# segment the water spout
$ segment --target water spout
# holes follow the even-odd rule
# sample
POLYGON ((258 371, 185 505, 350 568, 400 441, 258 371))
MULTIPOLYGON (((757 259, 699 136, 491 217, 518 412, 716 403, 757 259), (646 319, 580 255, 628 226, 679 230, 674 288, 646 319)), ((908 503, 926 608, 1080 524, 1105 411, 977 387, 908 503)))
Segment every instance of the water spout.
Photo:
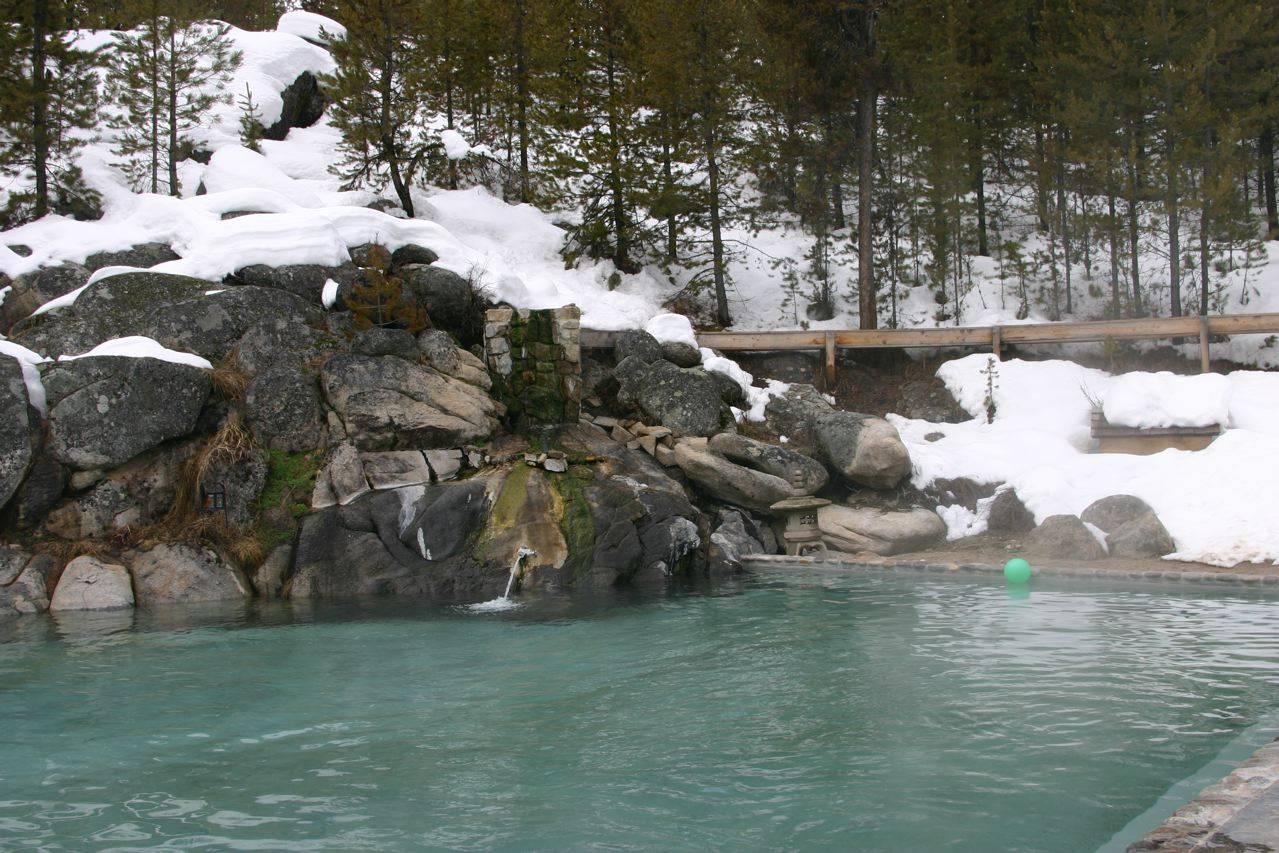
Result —
POLYGON ((537 551, 522 545, 517 552, 513 563, 511 567, 507 585, 502 598, 509 601, 514 585, 519 573, 520 564, 526 557, 535 556, 537 551))

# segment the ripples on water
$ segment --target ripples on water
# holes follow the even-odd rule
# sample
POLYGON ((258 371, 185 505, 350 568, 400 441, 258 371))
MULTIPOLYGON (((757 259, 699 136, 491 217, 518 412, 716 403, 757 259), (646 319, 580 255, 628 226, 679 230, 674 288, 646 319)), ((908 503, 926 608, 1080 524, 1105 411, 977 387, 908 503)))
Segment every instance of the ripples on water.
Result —
POLYGON ((518 610, 480 614, 396 602, 320 608, 193 609, 0 622, 0 772, 0 848, 383 850, 435 848, 850 848, 900 850, 1086 850, 1095 848, 1277 704, 1279 602, 1177 587, 1038 586, 1024 599, 988 583, 919 577, 810 575, 760 578, 727 592, 613 599, 528 598, 518 610))

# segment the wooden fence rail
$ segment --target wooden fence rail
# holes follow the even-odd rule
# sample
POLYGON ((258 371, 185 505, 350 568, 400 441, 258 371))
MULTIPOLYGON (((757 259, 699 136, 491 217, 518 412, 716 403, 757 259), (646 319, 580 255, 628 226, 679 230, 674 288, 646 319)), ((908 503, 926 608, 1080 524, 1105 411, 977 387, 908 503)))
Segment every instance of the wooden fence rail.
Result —
MULTIPOLYGON (((834 379, 835 356, 838 349, 876 348, 965 347, 989 348, 998 358, 1004 345, 1089 342, 1113 340, 1159 340, 1183 337, 1198 337, 1202 372, 1209 371, 1209 342, 1212 335, 1251 334, 1279 334, 1279 313, 1250 314, 1028 324, 969 327, 865 330, 855 329, 833 330, 735 332, 698 332, 699 345, 722 351, 824 351, 827 381, 834 379)), ((610 347, 619 333, 583 329, 582 345, 586 347, 610 347)))

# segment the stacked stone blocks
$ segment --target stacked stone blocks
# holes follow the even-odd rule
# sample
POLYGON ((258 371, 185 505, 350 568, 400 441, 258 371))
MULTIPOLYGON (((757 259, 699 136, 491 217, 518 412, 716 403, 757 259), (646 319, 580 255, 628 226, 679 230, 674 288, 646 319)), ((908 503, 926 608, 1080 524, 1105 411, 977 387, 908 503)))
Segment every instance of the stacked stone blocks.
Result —
POLYGON ((494 392, 507 407, 516 428, 577 422, 581 406, 581 384, 580 311, 574 304, 555 309, 517 309, 506 307, 491 309, 486 314, 485 339, 486 364, 494 380, 494 392))

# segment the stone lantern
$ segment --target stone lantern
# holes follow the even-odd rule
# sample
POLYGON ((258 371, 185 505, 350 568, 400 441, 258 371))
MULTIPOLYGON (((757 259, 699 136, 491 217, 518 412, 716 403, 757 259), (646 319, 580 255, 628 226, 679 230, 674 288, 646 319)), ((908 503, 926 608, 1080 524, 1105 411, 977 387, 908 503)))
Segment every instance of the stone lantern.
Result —
POLYGON ((785 554, 792 556, 807 556, 824 554, 826 550, 818 523, 818 510, 822 507, 831 504, 829 500, 811 496, 803 496, 785 499, 771 505, 770 509, 776 515, 785 517, 786 522, 783 536, 785 543, 785 554))

